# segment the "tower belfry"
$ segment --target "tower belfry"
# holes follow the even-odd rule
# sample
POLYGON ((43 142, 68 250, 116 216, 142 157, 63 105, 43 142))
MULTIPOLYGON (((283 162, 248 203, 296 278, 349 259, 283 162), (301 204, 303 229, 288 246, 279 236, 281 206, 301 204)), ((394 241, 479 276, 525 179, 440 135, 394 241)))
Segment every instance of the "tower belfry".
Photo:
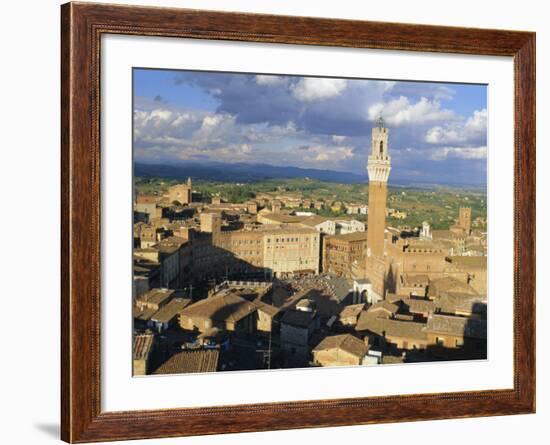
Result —
POLYGON ((384 122, 381 115, 377 120, 377 125, 372 128, 371 149, 371 153, 368 158, 368 163, 367 168, 369 180, 368 218, 367 235, 367 252, 369 257, 374 256, 380 258, 384 256, 384 245, 386 218, 387 194, 387 183, 391 167, 391 159, 388 153, 388 141, 389 133, 388 128, 384 127, 384 122))

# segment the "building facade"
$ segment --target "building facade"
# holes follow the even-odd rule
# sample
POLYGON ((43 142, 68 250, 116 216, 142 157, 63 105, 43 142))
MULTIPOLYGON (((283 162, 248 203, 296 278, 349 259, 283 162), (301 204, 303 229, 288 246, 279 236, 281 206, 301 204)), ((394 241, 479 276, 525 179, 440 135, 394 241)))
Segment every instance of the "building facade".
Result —
POLYGON ((188 204, 192 202, 192 185, 191 178, 188 178, 187 182, 183 184, 179 184, 169 187, 168 191, 166 195, 170 203, 177 202, 181 204, 188 204))
POLYGON ((353 274, 352 267, 354 262, 360 260, 365 257, 367 249, 367 236, 365 232, 357 232, 343 235, 325 236, 323 239, 323 255, 322 270, 340 277, 353 278, 353 274))

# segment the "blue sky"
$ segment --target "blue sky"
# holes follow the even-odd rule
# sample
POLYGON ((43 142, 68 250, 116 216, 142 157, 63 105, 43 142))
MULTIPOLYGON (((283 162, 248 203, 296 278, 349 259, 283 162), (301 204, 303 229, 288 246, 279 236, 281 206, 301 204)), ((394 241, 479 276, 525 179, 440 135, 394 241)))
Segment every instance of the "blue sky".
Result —
POLYGON ((134 69, 134 152, 136 161, 152 163, 198 162, 265 163, 273 165, 335 170, 365 175, 367 158, 370 148, 370 133, 375 120, 381 113, 390 131, 389 148, 393 167, 390 179, 473 184, 486 183, 487 125, 487 89, 484 85, 289 76, 168 70, 134 69))

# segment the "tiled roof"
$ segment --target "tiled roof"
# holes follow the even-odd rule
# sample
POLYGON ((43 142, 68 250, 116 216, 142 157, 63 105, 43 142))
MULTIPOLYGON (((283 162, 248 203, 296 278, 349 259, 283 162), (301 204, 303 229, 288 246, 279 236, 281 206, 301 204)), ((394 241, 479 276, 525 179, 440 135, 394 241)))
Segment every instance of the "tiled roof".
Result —
POLYGON ((330 218, 317 215, 311 215, 313 216, 302 217, 303 219, 301 223, 308 226, 316 226, 330 220, 330 218))
POLYGON ((351 242, 352 241, 366 241, 367 239, 367 233, 366 231, 360 232, 362 231, 357 231, 357 232, 335 235, 330 235, 326 237, 327 241, 330 240, 338 240, 351 242))
POLYGON ((299 216, 279 213, 272 213, 268 214, 263 214, 264 217, 272 221, 275 221, 279 223, 301 223, 304 218, 299 216))
POLYGON ((409 338, 424 340, 428 338, 427 337, 425 330, 426 325, 424 323, 420 323, 411 321, 401 321, 389 319, 381 319, 381 327, 384 332, 386 336, 391 336, 409 338))
POLYGON ((182 315, 190 317, 211 318, 218 321, 238 321, 250 314, 254 312, 257 308, 255 304, 233 293, 229 292, 204 299, 188 306, 181 312, 182 315))
POLYGON ((476 268, 487 269, 487 256, 451 256, 450 259, 453 264, 464 267, 471 268, 476 268))
POLYGON ((309 326, 315 317, 316 314, 313 312, 309 312, 297 310, 287 310, 281 319, 281 323, 306 328, 309 326))
POLYGON ((385 318, 381 316, 376 316, 376 313, 371 313, 367 312, 362 312, 357 324, 356 329, 358 331, 369 331, 381 336, 390 337, 397 337, 410 338, 422 340, 426 340, 427 336, 424 329, 426 325, 425 324, 411 321, 404 321, 385 318))
POLYGON ((327 337, 316 346, 312 351, 318 351, 334 349, 340 349, 360 358, 364 357, 368 349, 365 343, 361 340, 349 334, 345 334, 341 335, 338 335, 327 337))
POLYGON ((170 298, 174 292, 174 290, 168 289, 159 288, 155 288, 148 291, 139 297, 138 300, 139 301, 155 304, 162 304, 166 300, 170 298))
POLYGON ((191 300, 187 298, 174 298, 159 310, 152 316, 151 315, 151 320, 161 323, 167 323, 175 317, 187 306, 188 306, 191 300))
POLYGON ((188 240, 184 238, 177 236, 170 236, 160 241, 160 245, 175 245, 179 246, 188 243, 188 240))
POLYGON ((290 234, 288 235, 297 234, 319 234, 315 229, 311 229, 307 227, 301 227, 294 225, 286 225, 270 224, 266 224, 259 227, 258 230, 267 235, 281 235, 290 234))
POLYGON ((157 369, 153 374, 173 374, 188 373, 211 372, 216 371, 218 367, 219 353, 219 349, 201 349, 197 350, 188 350, 176 353, 157 369))
POLYGON ((456 316, 452 316, 433 314, 428 318, 428 322, 426 328, 426 332, 445 334, 468 337, 470 338, 487 339, 487 327, 486 320, 456 316))
POLYGON ((143 195, 138 195, 136 199, 137 204, 152 204, 157 202, 159 198, 157 196, 143 195))
POLYGON ((263 312, 267 314, 272 317, 278 314, 280 310, 278 307, 265 303, 258 299, 254 300, 254 302, 255 306, 257 306, 258 310, 263 312))
POLYGON ((415 285, 413 284, 424 285, 428 285, 429 281, 429 279, 428 275, 422 274, 413 274, 415 275, 407 274, 403 274, 402 276, 403 284, 406 286, 415 285))
POLYGON ((399 309, 397 305, 384 300, 374 304, 368 308, 368 312, 385 311, 390 314, 395 314, 398 310, 399 309))
POLYGON ((449 292, 442 292, 437 300, 435 300, 435 305, 442 310, 440 312, 455 314, 453 313, 460 312, 486 314, 487 302, 484 296, 449 292))
POLYGON ((361 304, 357 304, 346 306, 344 308, 340 313, 340 318, 355 317, 359 316, 359 315, 364 308, 365 305, 362 302, 361 304))
POLYGON ((402 298, 401 301, 403 305, 407 308, 409 312, 414 313, 433 313, 436 307, 435 303, 431 300, 424 299, 410 298, 402 298))
POLYGON ((466 293, 474 295, 477 293, 473 287, 464 281, 451 276, 447 276, 442 278, 436 279, 431 281, 428 288, 428 296, 436 297, 442 292, 451 292, 449 291, 466 293))
POLYGON ((329 287, 335 298, 340 302, 344 300, 349 294, 353 292, 353 285, 352 281, 341 277, 331 276, 331 279, 327 281, 329 287))
POLYGON ((134 318, 144 322, 149 321, 156 311, 156 309, 152 308, 145 308, 141 309, 137 307, 134 306, 133 311, 133 316, 134 318))

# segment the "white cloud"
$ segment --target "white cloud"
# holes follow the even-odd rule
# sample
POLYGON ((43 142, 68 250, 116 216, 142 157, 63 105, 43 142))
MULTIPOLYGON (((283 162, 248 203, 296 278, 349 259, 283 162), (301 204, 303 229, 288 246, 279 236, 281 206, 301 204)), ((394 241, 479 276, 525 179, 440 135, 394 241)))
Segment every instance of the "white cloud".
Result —
POLYGON ((436 161, 444 160, 450 157, 465 159, 485 159, 487 156, 487 146, 481 146, 479 147, 443 147, 431 150, 430 159, 436 161))
POLYGON ((263 152, 279 145, 283 138, 300 138, 300 133, 293 122, 288 122, 284 125, 272 126, 265 124, 241 124, 237 122, 236 116, 225 113, 208 112, 200 110, 191 111, 159 107, 147 111, 138 109, 134 113, 134 132, 136 143, 136 156, 141 159, 181 159, 185 160, 204 159, 215 161, 257 161, 265 159, 255 148, 261 147, 263 152))
POLYGON ((340 144, 346 140, 347 138, 347 136, 338 135, 334 135, 333 134, 332 139, 335 143, 340 144))
POLYGON ((303 157, 303 161, 314 165, 317 163, 322 163, 331 165, 332 167, 336 165, 340 162, 350 158, 354 156, 353 149, 351 146, 341 146, 319 145, 313 145, 308 147, 307 154, 303 157))
POLYGON ((411 103, 408 98, 403 96, 385 103, 379 102, 372 105, 368 108, 368 116, 370 120, 374 120, 381 114, 385 121, 391 125, 397 126, 407 124, 420 124, 451 119, 455 120, 459 117, 451 110, 441 108, 440 102, 436 100, 431 101, 423 96, 417 103, 411 103))
POLYGON ((291 87, 293 96, 297 99, 304 102, 308 102, 326 99, 338 96, 347 88, 347 81, 343 79, 311 78, 302 78, 300 81, 291 87))
POLYGON ((465 128, 469 131, 481 131, 485 132, 487 128, 487 112, 486 108, 481 110, 476 110, 473 115, 466 121, 465 128))
POLYGON ((259 85, 263 85, 276 86, 285 85, 288 83, 288 79, 284 76, 270 75, 256 75, 255 78, 257 84, 259 85))
MULTIPOLYGON (((398 83, 395 81, 380 81, 384 92, 388 92, 392 90, 395 86, 398 83)), ((375 83, 379 81, 374 81, 375 83)), ((373 82, 372 80, 371 82, 373 82)))
POLYGON ((470 142, 478 142, 486 139, 487 123, 487 110, 483 109, 474 111, 473 115, 467 119, 465 123, 452 123, 441 126, 436 126, 429 129, 425 136, 425 141, 432 144, 466 144, 470 142))

